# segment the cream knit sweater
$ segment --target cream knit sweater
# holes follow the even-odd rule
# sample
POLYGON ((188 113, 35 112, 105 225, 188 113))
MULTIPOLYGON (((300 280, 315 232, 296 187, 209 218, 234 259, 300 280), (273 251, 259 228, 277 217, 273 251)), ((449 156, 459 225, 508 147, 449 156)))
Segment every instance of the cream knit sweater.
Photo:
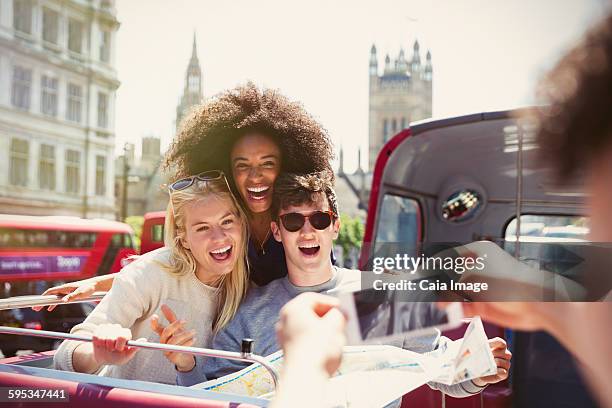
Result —
MULTIPOLYGON (((161 248, 142 256, 125 267, 115 278, 112 288, 82 324, 75 326, 70 332, 91 335, 99 324, 112 323, 131 329, 133 339, 145 338, 152 342, 159 342, 159 336, 151 329, 150 319, 153 314, 157 314, 164 325, 168 324, 160 308, 164 304, 168 305, 175 313, 178 319, 187 320, 187 330, 195 329, 196 347, 209 347, 212 335, 212 326, 217 296, 216 289, 204 284, 196 278, 195 274, 179 277, 172 275, 161 267, 160 262, 168 265, 169 253, 168 248, 161 248)), ((139 350, 129 362, 122 366, 112 365, 103 368, 97 373, 111 377, 175 384, 176 372, 172 363, 164 357, 163 352, 152 350, 139 350)), ((57 369, 73 371, 72 358, 73 351, 82 342, 66 340, 61 344, 54 357, 54 365, 57 369)))

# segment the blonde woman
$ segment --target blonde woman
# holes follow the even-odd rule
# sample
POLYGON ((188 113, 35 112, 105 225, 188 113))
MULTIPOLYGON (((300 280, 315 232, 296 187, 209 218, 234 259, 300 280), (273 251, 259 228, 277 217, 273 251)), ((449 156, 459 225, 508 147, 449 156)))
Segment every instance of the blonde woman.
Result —
POLYGON ((55 367, 64 370, 101 374, 111 377, 169 383, 175 384, 174 361, 190 357, 174 353, 164 356, 162 352, 142 351, 126 346, 126 341, 134 338, 157 342, 161 341, 184 345, 207 346, 213 334, 226 325, 235 313, 245 293, 248 283, 246 260, 247 225, 245 216, 233 197, 223 173, 219 171, 211 171, 179 180, 170 185, 170 196, 165 225, 165 247, 141 256, 118 273, 110 291, 83 323, 74 327, 72 333, 92 335, 94 342, 64 341, 54 356, 55 367), (182 317, 184 321, 159 322, 161 314, 170 320, 173 312, 182 317), (192 328, 186 327, 186 322, 195 323, 192 328))

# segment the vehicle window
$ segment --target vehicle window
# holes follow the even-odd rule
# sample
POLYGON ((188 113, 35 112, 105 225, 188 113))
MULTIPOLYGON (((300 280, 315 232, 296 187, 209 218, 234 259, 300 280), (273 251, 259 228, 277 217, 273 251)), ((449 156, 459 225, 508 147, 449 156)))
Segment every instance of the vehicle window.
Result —
POLYGON ((113 248, 117 248, 121 247, 122 235, 123 234, 113 234, 112 238, 111 239, 111 245, 109 245, 113 248))
POLYGON ((420 210, 418 202, 414 199, 390 194, 386 194, 383 198, 375 239, 376 243, 399 243, 416 246, 420 232, 418 231, 419 226, 420 210))
POLYGON ((133 248, 134 246, 133 240, 131 234, 124 234, 118 233, 113 235, 111 238, 111 243, 110 247, 113 248, 133 248))
MULTIPOLYGON (((547 238, 558 238, 577 239, 583 241, 587 239, 586 237, 589 231, 587 218, 578 216, 536 215, 522 215, 520 218, 520 237, 534 237, 531 241, 543 241, 547 238)), ((505 241, 511 241, 516 240, 517 221, 515 217, 508 225, 505 232, 505 241)), ((525 242, 530 240, 525 238, 525 242)))
POLYGON ((126 248, 133 248, 134 246, 133 240, 131 234, 123 234, 124 241, 123 246, 126 248))
MULTIPOLYGON (((581 261, 580 255, 581 249, 588 240, 587 235, 589 231, 587 218, 579 216, 551 215, 522 215, 520 219, 519 250, 519 260, 533 266, 560 273, 570 269, 581 261)), ((515 217, 508 225, 505 232, 504 249, 512 255, 516 255, 517 229, 517 221, 515 217)))
POLYGON ((151 233, 152 241, 157 242, 163 242, 164 228, 164 226, 160 224, 156 224, 158 225, 153 225, 151 228, 151 233))
POLYGON ((35 230, 11 228, 0 228, 0 245, 10 247, 34 247, 38 248, 47 247, 88 248, 93 247, 98 235, 92 232, 66 231, 54 230, 35 230))

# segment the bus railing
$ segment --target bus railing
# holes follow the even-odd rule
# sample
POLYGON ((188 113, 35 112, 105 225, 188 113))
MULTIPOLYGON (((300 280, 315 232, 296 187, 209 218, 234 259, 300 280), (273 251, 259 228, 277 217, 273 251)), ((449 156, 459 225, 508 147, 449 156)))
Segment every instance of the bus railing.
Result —
POLYGON ((26 308, 38 306, 46 306, 67 304, 92 302, 99 301, 103 298, 106 292, 96 292, 86 298, 74 300, 66 302, 62 300, 62 296, 54 295, 33 295, 19 296, 0 299, 0 310, 4 310, 20 308, 26 308))
MULTIPOLYGON (((168 352, 177 352, 209 357, 213 357, 259 364, 266 369, 272 378, 276 390, 280 376, 269 360, 264 357, 251 353, 253 341, 249 339, 242 339, 242 351, 238 352, 165 344, 143 341, 130 340, 126 344, 131 347, 168 352)), ((60 296, 53 295, 23 296, 0 299, 0 310, 38 306, 46 306, 60 304, 80 303, 101 300, 105 294, 104 292, 97 292, 87 298, 66 302, 62 301, 60 296)), ((50 331, 21 328, 5 326, 0 326, 0 334, 24 335, 38 337, 87 342, 93 342, 92 337, 83 335, 50 331)))

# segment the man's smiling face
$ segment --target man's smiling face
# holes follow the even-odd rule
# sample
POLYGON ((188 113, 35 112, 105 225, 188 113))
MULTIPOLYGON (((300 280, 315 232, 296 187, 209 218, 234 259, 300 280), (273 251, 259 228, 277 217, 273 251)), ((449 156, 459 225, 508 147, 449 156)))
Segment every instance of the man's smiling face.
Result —
MULTIPOLYGON (((313 227, 310 217, 304 223, 298 231, 292 232, 286 229, 281 220, 272 223, 272 229, 275 239, 283 244, 287 262, 288 270, 296 269, 306 272, 319 272, 331 266, 330 255, 334 239, 338 237, 340 225, 337 217, 332 217, 331 223, 325 228, 321 230, 313 227)), ((281 209, 279 215, 282 219, 284 214, 297 213, 308 217, 317 212, 329 213, 330 209, 327 199, 323 193, 317 193, 315 202, 302 204, 281 209)))

